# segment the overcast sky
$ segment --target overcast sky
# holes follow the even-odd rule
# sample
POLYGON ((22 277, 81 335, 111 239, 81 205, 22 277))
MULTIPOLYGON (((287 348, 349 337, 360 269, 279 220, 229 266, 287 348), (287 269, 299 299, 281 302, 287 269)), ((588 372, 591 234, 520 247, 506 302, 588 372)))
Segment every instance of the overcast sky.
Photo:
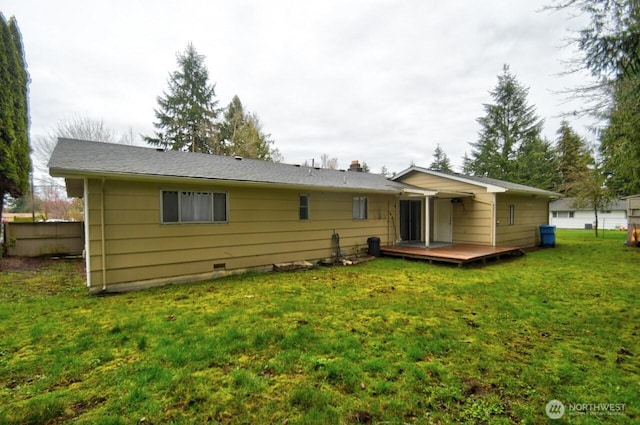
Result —
MULTIPOLYGON (((152 135, 157 96, 167 89, 168 74, 176 70, 176 53, 182 52, 190 41, 205 60, 220 106, 226 106, 236 93, 248 110, 256 113, 288 163, 302 163, 325 154, 337 158, 340 169, 356 159, 366 162, 375 173, 384 165, 397 173, 412 164, 428 167, 438 142, 457 168, 461 165, 463 153, 470 151, 469 143, 476 141, 479 128, 476 119, 484 114, 483 104, 491 101, 490 94, 505 63, 521 83, 530 88, 529 101, 545 121, 544 136, 555 141, 561 114, 576 108, 555 92, 584 83, 580 76, 558 76, 567 68, 563 62, 576 54, 566 45, 567 29, 579 25, 564 14, 539 11, 551 1, 528 0, 286 1, 190 1, 138 1, 2 0, 0 9, 6 17, 15 16, 22 32, 30 76, 31 139, 47 134, 57 123, 80 115, 103 120, 107 127, 123 132, 152 135)), ((573 121, 574 129, 589 139, 593 138, 585 129, 586 122, 573 121)))

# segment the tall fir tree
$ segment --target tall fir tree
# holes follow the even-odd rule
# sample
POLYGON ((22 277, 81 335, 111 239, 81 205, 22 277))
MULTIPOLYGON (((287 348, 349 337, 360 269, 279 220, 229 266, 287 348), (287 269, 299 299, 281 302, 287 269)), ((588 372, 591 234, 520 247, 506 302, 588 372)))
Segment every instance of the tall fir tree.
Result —
POLYGON ((510 73, 508 65, 504 65, 502 75, 498 75, 498 85, 490 93, 494 103, 483 105, 486 115, 477 119, 481 127, 478 141, 471 144, 472 148, 471 155, 465 166, 466 171, 472 174, 506 180, 528 185, 529 181, 523 181, 518 174, 518 151, 523 144, 533 143, 540 138, 543 122, 536 114, 534 106, 530 106, 527 101, 528 89, 520 84, 514 75, 510 73))
POLYGON ((633 79, 640 80, 640 75, 632 78, 622 79, 615 84, 614 105, 608 115, 608 125, 601 134, 600 152, 603 158, 603 169, 608 175, 607 185, 619 196, 640 194, 640 91, 635 91, 634 87, 640 87, 640 83, 633 83, 633 79))
POLYGON ((605 120, 604 130, 600 132, 600 153, 603 159, 602 170, 607 175, 606 184, 618 195, 628 195, 640 193, 640 112, 640 2, 636 0, 556 0, 554 8, 560 9, 565 8, 572 9, 572 15, 580 15, 586 23, 579 31, 572 31, 576 35, 572 40, 582 56, 579 61, 572 62, 576 68, 588 71, 597 81, 593 85, 578 88, 576 96, 590 105, 584 112, 590 113, 599 121, 605 120))
POLYGON ((28 191, 29 183, 29 174, 32 166, 29 157, 28 126, 28 77, 20 33, 14 18, 7 22, 4 15, 0 12, 0 216, 4 206, 4 198, 7 193, 17 199, 28 191))
POLYGON ((452 172, 451 164, 449 158, 441 147, 438 143, 433 155, 433 160, 429 166, 430 169, 437 170, 445 172, 452 172))
POLYGON ((218 126, 218 141, 220 144, 222 152, 226 155, 231 155, 235 149, 234 145, 238 145, 237 141, 242 128, 245 124, 245 115, 244 108, 238 96, 236 94, 224 111, 222 121, 218 126))
POLYGON ((576 187, 576 181, 582 179, 590 164, 594 163, 585 141, 574 131, 566 120, 563 120, 557 133, 558 138, 556 146, 560 179, 558 183, 554 189, 568 196, 572 196, 571 190, 576 187))
POLYGON ((550 142, 540 137, 523 140, 519 147, 516 155, 514 177, 512 181, 547 190, 552 190, 557 186, 560 179, 557 156, 550 142))
POLYGON ((177 56, 178 70, 170 74, 168 91, 157 98, 158 108, 154 110, 157 121, 153 124, 157 130, 154 137, 148 136, 144 138, 147 143, 167 149, 180 150, 205 153, 222 153, 220 147, 216 142, 215 127, 215 122, 218 112, 216 108, 217 102, 215 98, 215 86, 209 83, 208 71, 204 63, 205 57, 197 53, 193 45, 189 43, 185 51, 177 56))
POLYGON ((247 112, 236 94, 224 112, 223 120, 218 127, 218 134, 217 139, 222 153, 229 155, 235 155, 249 158, 278 161, 280 157, 280 152, 276 149, 272 148, 273 141, 270 139, 270 135, 263 132, 262 127, 257 115, 247 112))

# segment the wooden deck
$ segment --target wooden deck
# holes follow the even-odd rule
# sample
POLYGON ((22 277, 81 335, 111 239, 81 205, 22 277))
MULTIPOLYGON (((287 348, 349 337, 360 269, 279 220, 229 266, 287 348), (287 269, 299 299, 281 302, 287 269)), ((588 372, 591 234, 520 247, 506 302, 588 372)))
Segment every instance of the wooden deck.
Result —
POLYGON ((445 262, 458 264, 460 266, 468 263, 477 262, 485 262, 489 259, 493 259, 497 260, 503 257, 518 255, 523 255, 524 251, 517 247, 495 246, 497 247, 466 244, 455 244, 445 246, 429 248, 416 246, 381 246, 381 255, 424 260, 431 262, 445 262))

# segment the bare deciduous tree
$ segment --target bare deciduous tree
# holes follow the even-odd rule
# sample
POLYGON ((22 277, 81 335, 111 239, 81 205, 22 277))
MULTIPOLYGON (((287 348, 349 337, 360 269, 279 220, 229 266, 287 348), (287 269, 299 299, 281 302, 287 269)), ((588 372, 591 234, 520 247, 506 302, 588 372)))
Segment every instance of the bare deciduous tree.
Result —
POLYGON ((87 116, 78 115, 61 121, 45 135, 37 137, 33 140, 33 158, 35 166, 41 170, 45 170, 52 152, 56 145, 59 138, 69 138, 81 140, 96 141, 111 143, 118 143, 130 145, 135 145, 137 137, 131 128, 126 132, 122 134, 106 126, 102 119, 98 120, 87 116))

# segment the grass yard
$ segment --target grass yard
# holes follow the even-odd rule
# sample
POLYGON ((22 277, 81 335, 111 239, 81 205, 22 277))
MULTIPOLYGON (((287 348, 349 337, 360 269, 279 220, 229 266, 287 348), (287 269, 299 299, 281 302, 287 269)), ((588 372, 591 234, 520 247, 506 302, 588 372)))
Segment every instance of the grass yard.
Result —
POLYGON ((211 422, 265 424, 548 423, 545 406, 552 399, 563 401, 566 411, 559 423, 638 423, 640 419, 640 249, 623 247, 624 233, 609 231, 604 239, 595 239, 590 231, 557 231, 557 248, 532 251, 523 257, 483 267, 459 267, 385 258, 357 266, 326 268, 302 272, 246 275, 202 283, 179 285, 107 297, 89 296, 78 273, 78 261, 58 261, 41 271, 0 272, 0 424, 133 424, 200 423, 211 422), (615 417, 583 404, 617 404, 615 417))

